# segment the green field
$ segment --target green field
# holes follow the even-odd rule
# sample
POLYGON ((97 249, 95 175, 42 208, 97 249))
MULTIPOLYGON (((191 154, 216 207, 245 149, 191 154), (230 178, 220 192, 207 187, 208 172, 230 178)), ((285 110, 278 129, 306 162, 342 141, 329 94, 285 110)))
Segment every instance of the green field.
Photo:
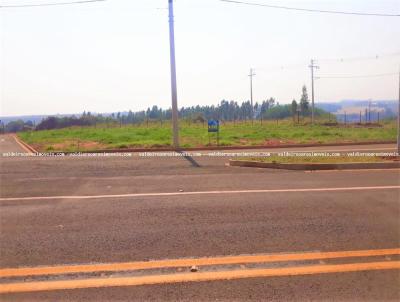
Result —
MULTIPOLYGON (((252 146, 257 145, 272 146, 290 144, 352 142, 371 142, 392 141, 396 140, 396 121, 385 121, 378 126, 374 125, 368 126, 349 125, 329 126, 323 125, 295 124, 290 120, 264 121, 262 125, 259 121, 255 121, 253 125, 249 122, 223 123, 220 129, 220 146, 252 146)), ((134 148, 158 148, 171 146, 171 124, 167 123, 152 122, 148 124, 136 125, 112 126, 102 125, 95 127, 75 127, 53 130, 36 131, 19 133, 19 137, 39 151, 75 151, 134 148)), ((182 147, 202 147, 210 145, 207 125, 181 122, 180 127, 180 142, 182 147)), ((211 134, 211 145, 216 145, 216 134, 211 134)))

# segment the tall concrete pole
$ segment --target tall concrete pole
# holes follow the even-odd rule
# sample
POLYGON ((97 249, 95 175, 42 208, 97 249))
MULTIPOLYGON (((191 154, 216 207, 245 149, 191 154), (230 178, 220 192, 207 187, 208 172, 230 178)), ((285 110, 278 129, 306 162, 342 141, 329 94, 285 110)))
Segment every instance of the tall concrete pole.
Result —
POLYGON ((253 69, 250 69, 250 75, 249 73, 250 81, 250 91, 251 107, 251 117, 252 125, 254 120, 254 115, 253 98, 253 78, 256 74, 253 71, 253 69))
POLYGON ((318 69, 320 67, 315 65, 314 66, 314 61, 312 58, 311 62, 310 66, 309 66, 311 70, 311 76, 312 94, 312 124, 314 124, 314 113, 315 109, 314 102, 314 69, 318 69))
POLYGON ((314 124, 314 75, 313 60, 311 60, 311 72, 312 88, 312 124, 314 124))
POLYGON ((170 53, 171 75, 171 82, 172 104, 172 113, 173 135, 173 144, 174 148, 179 148, 179 135, 178 116, 177 93, 176 73, 175 52, 174 26, 173 0, 169 0, 169 26, 170 48, 170 53))

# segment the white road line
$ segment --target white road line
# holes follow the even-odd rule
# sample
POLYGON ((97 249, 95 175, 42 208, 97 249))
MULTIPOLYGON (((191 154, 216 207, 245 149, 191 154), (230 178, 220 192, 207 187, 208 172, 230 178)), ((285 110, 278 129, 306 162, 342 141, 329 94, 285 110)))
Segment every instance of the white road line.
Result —
POLYGON ((387 190, 400 189, 400 186, 371 186, 369 187, 347 187, 325 188, 309 188, 287 189, 277 189, 255 190, 241 190, 219 191, 178 192, 158 193, 138 193, 126 194, 104 195, 63 196, 19 197, 6 197, 0 198, 0 201, 15 201, 38 200, 67 199, 98 199, 121 198, 146 197, 161 197, 176 196, 199 195, 210 195, 233 194, 243 194, 266 193, 287 193, 310 192, 321 192, 344 191, 354 191, 377 190, 387 190))
MULTIPOLYGON (((396 146, 389 148, 376 148, 372 147, 368 148, 364 148, 342 149, 317 149, 322 147, 304 147, 304 149, 298 150, 291 150, 288 146, 288 148, 281 147, 283 148, 276 148, 254 149, 242 149, 231 151, 233 150, 224 150, 208 151, 207 152, 202 154, 209 154, 221 152, 228 153, 253 152, 256 152, 261 151, 259 152, 279 153, 285 151, 289 153, 312 152, 351 152, 368 151, 387 150, 396 151, 396 146)), ((151 151, 147 153, 151 153, 153 151, 151 151)), ((202 151, 197 151, 198 152, 202 153, 200 152, 202 151)))

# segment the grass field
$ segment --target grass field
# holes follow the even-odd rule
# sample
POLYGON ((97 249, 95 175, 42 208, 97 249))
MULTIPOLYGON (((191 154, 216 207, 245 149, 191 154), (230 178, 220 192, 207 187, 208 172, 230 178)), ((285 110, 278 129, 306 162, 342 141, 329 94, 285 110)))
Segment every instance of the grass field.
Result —
MULTIPOLYGON (((379 127, 375 126, 342 125, 336 126, 331 126, 302 124, 298 125, 289 120, 262 122, 256 121, 253 125, 249 122, 234 123, 230 122, 222 124, 220 128, 220 139, 219 144, 223 146, 242 146, 263 145, 267 146, 288 144, 352 142, 370 142, 391 141, 396 139, 396 121, 386 121, 381 123, 379 127)), ((135 126, 129 125, 121 127, 117 126, 109 127, 105 125, 94 127, 75 127, 53 130, 23 132, 19 134, 20 138, 40 151, 76 151, 108 149, 171 147, 171 124, 164 122, 162 126, 158 123, 153 122, 148 125, 135 126)), ((210 145, 207 127, 200 124, 189 124, 185 122, 180 122, 180 142, 182 147, 203 147, 210 145)), ((216 145, 216 134, 211 134, 211 145, 216 145)))

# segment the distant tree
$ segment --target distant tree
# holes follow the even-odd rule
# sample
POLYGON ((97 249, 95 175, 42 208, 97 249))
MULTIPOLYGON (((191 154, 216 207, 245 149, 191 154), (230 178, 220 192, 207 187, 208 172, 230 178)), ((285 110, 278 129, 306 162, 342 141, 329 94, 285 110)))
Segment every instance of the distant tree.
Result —
POLYGON ((267 99, 268 109, 269 109, 275 106, 276 104, 276 103, 275 99, 271 97, 268 101, 267 99))
POLYGON ((37 125, 36 130, 47 130, 54 129, 58 128, 58 121, 59 119, 51 116, 43 120, 37 125))
POLYGON ((18 120, 16 121, 12 121, 8 123, 7 124, 5 127, 5 132, 13 132, 11 133, 19 132, 24 130, 24 122, 22 120, 18 120))
POLYGON ((151 110, 148 110, 147 113, 149 118, 152 119, 158 119, 160 117, 160 113, 158 107, 159 106, 154 105, 151 110))
POLYGON ((302 88, 302 93, 300 101, 300 108, 303 114, 307 113, 309 108, 309 100, 306 86, 304 85, 302 88))
POLYGON ((294 121, 295 119, 295 118, 297 110, 298 105, 295 99, 294 98, 291 104, 291 110, 293 117, 294 121))
POLYGON ((134 121, 134 115, 132 111, 130 109, 128 113, 127 120, 126 118, 127 123, 133 123, 134 121))
POLYGON ((287 105, 277 105, 268 110, 265 114, 265 118, 270 119, 281 119, 286 118, 291 116, 291 105, 289 104, 287 105))
POLYGON ((270 100, 264 100, 261 104, 260 114, 264 116, 265 112, 272 108, 274 105, 275 104, 275 100, 272 98, 268 99, 270 100))
POLYGON ((172 109, 170 108, 166 110, 165 109, 165 113, 164 115, 165 119, 171 119, 172 117, 172 109))
POLYGON ((34 123, 30 120, 29 120, 25 122, 25 126, 33 128, 31 127, 34 127, 34 123))

